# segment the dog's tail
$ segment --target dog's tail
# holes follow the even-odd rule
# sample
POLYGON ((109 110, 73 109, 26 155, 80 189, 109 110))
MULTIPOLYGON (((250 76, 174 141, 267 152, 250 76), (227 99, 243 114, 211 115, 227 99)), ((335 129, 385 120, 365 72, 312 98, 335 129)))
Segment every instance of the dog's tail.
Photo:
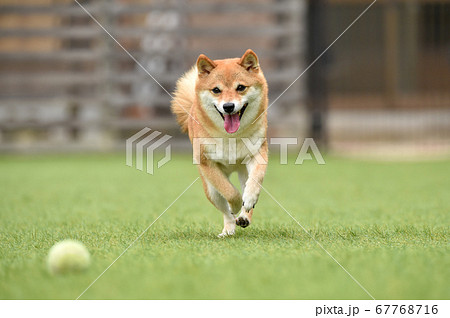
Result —
POLYGON ((188 129, 188 120, 190 115, 191 109, 195 99, 195 86, 196 82, 197 70, 194 66, 190 71, 186 72, 177 82, 176 87, 173 98, 171 102, 171 108, 172 112, 176 115, 176 118, 181 128, 182 132, 187 133, 188 129))

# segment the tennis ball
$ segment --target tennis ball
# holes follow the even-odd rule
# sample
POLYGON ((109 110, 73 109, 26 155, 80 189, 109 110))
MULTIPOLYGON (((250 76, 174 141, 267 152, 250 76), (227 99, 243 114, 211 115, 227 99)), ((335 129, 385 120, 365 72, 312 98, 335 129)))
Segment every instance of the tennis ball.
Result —
POLYGON ((48 269, 51 274, 59 274, 63 273, 76 272, 84 270, 89 266, 90 262, 90 255, 88 251, 85 246, 81 243, 77 241, 71 240, 64 240, 54 245, 50 250, 48 255, 47 262, 48 269))

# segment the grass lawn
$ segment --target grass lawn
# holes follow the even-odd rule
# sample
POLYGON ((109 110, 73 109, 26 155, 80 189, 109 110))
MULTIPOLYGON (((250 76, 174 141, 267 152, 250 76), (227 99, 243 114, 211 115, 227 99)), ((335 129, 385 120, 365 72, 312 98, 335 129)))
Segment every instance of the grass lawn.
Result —
MULTIPOLYGON (((0 156, 0 299, 75 299, 199 174, 188 155, 179 155, 152 176, 125 165, 123 155, 79 155, 75 156, 0 156), (45 259, 50 247, 56 242, 68 238, 81 240, 92 253, 92 266, 83 273, 52 277, 46 272, 45 259)), ((450 205, 450 162, 381 163, 329 158, 323 167, 308 161, 300 166, 279 164, 272 157, 264 183, 267 190, 377 299, 450 299, 449 219, 450 205)), ((80 299, 370 299, 367 295, 264 191, 255 210, 254 223, 246 229, 237 228, 236 236, 224 239, 215 238, 222 228, 222 216, 206 199, 199 179, 80 299)))

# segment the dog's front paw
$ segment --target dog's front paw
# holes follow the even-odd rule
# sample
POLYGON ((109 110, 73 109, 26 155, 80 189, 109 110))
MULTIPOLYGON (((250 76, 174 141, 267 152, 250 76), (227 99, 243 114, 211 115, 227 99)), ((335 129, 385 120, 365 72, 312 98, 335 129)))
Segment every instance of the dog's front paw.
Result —
POLYGON ((244 208, 243 208, 240 214, 236 219, 236 225, 240 226, 240 227, 244 228, 250 225, 251 223, 251 218, 253 213, 253 209, 249 209, 251 210, 248 212, 246 212, 244 208))
POLYGON ((236 224, 241 227, 244 228, 250 225, 251 222, 250 221, 247 217, 238 217, 236 220, 236 224))
POLYGON ((235 234, 235 230, 234 229, 232 230, 225 230, 225 229, 216 237, 221 238, 228 236, 231 236, 235 234))
POLYGON ((218 236, 220 238, 226 237, 227 236, 231 236, 235 234, 235 229, 236 225, 233 223, 226 223, 222 231, 218 236))

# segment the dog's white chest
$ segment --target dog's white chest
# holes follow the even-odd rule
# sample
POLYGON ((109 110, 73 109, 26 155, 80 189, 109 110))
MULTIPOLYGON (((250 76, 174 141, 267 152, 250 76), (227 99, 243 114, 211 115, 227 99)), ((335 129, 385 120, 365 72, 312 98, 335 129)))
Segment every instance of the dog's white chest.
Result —
POLYGON ((265 138, 253 137, 251 138, 202 138, 203 151, 203 155, 210 160, 220 163, 225 166, 245 164, 254 156, 258 153, 265 138))

